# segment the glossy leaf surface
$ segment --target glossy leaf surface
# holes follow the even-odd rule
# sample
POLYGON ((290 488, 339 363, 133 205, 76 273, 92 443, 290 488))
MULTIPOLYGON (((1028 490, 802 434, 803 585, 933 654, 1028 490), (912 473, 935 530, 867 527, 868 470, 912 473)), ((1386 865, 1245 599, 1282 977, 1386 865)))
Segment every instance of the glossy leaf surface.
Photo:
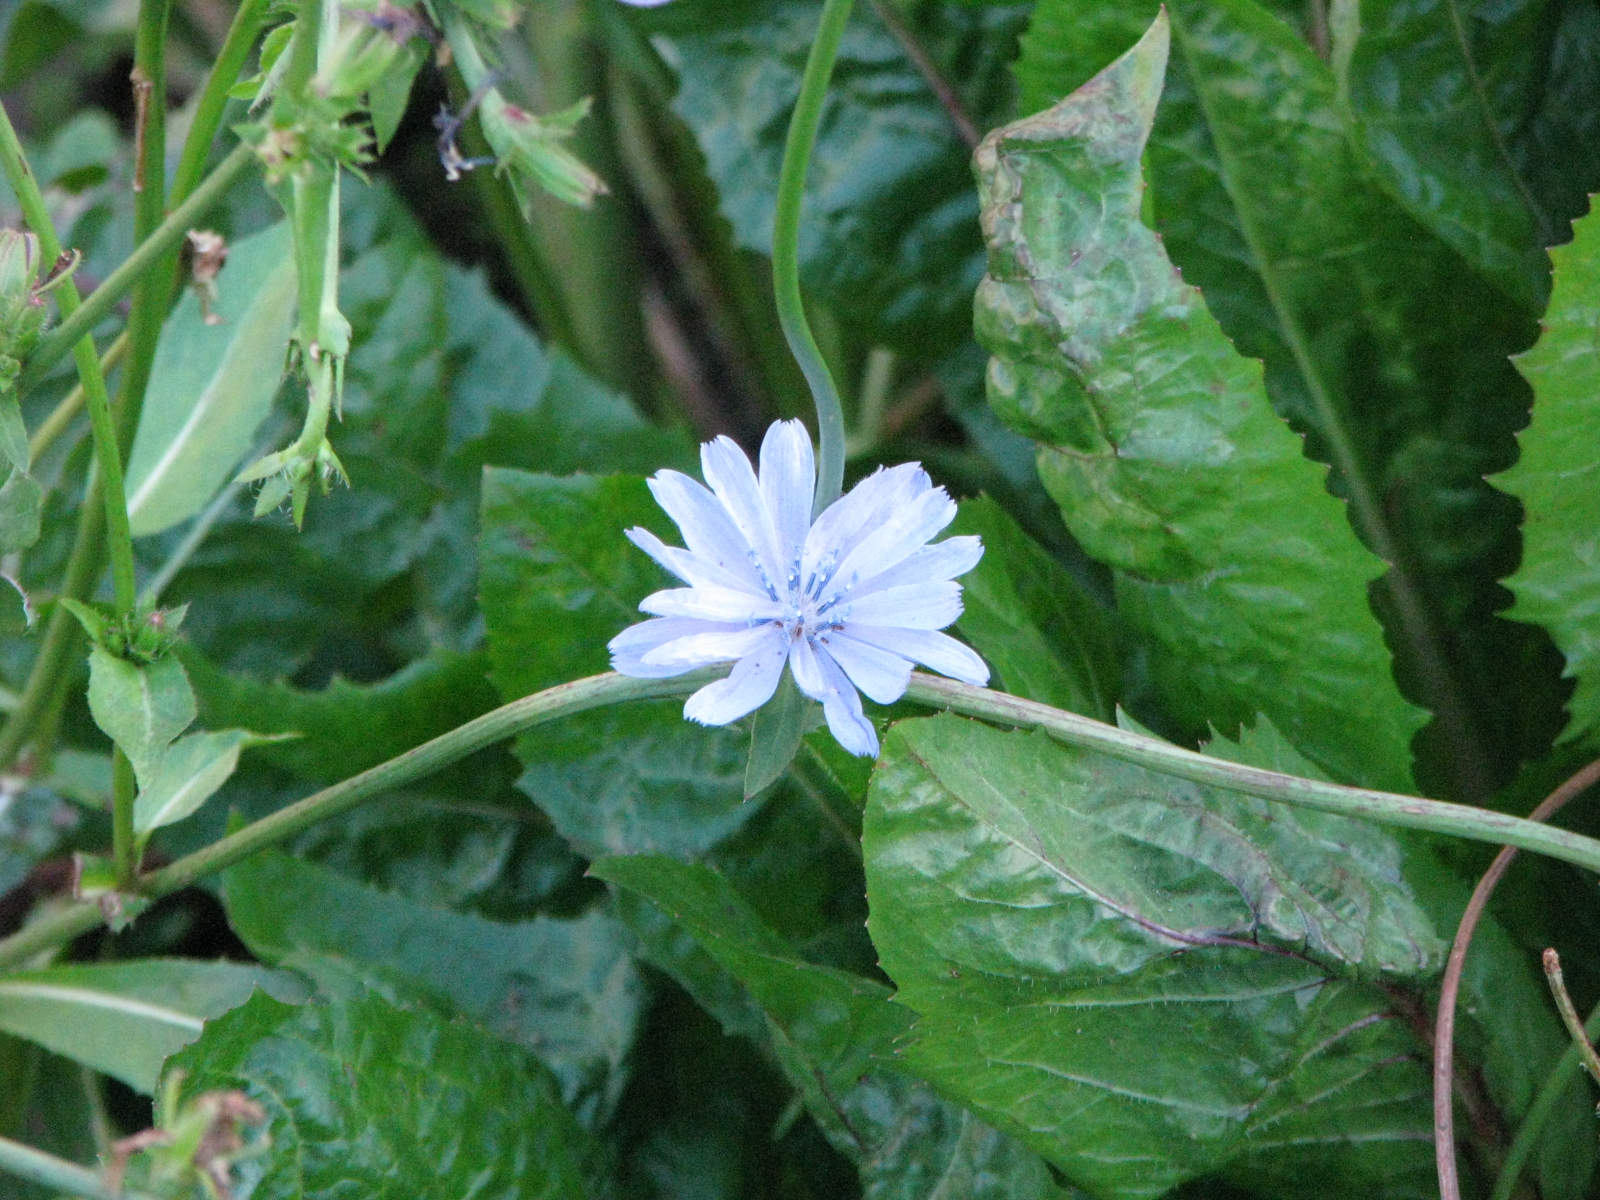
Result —
POLYGON ((1268 402, 1260 366, 1235 352, 1195 289, 1183 283, 1141 215, 1141 161, 1167 62, 1168 28, 1163 17, 1127 55, 1059 106, 993 133, 977 158, 991 264, 977 300, 978 336, 994 355, 989 374, 990 400, 1008 423, 1041 441, 1039 472, 1086 551, 1118 568, 1118 605, 1134 626, 1162 648, 1156 667, 1164 698, 1187 721, 1232 726, 1264 711, 1295 745, 1340 778, 1404 790, 1409 786, 1409 741, 1423 720, 1394 686, 1381 630, 1366 604, 1367 586, 1382 566, 1357 543, 1317 467, 1268 402))
POLYGON ((1319 1130, 1317 1150, 1374 1179, 1400 1168, 1425 1175, 1431 1158, 1425 1080, 1408 1033, 1388 1013, 1386 996, 1357 978, 1425 975, 1437 969, 1444 948, 1400 875, 1402 853, 1384 833, 1348 820, 1303 822, 1300 813, 1175 781, 1062 746, 1041 734, 1004 733, 950 716, 896 725, 870 792, 864 835, 873 939, 903 1001, 921 1016, 903 1060, 910 1069, 1025 1141, 1098 1196, 1157 1196, 1187 1177, 1224 1168, 1260 1142, 1280 1166, 1299 1152, 1284 1131, 1303 1119, 1319 1130))
POLYGON ((458 1014, 537 1055, 555 1073, 567 1102, 588 1125, 607 1122, 628 1079, 628 1062, 643 1002, 643 984, 623 943, 623 931, 613 919, 597 911, 569 921, 541 916, 532 921, 503 924, 426 905, 352 881, 322 867, 269 853, 230 870, 225 881, 230 923, 258 957, 308 974, 326 991, 339 996, 364 986, 387 995, 399 983, 401 997, 417 987, 439 998, 445 1012, 458 1014))
POLYGON ((304 995, 294 979, 262 968, 229 963, 171 959, 147 959, 129 963, 58 966, 0 976, 0 1031, 28 1039, 122 1081, 139 1092, 153 1094, 164 1060, 200 1036, 206 1022, 246 1002, 259 988, 293 1001, 304 995))
POLYGON ((271 1153, 240 1168, 255 1200, 332 1200, 353 1190, 374 1200, 456 1200, 464 1194, 532 1200, 573 1200, 590 1195, 583 1166, 588 1140, 561 1103, 555 1082, 535 1058, 468 1024, 447 1021, 426 1011, 396 1007, 374 993, 359 993, 346 999, 289 1006, 262 995, 207 1027, 205 1036, 172 1061, 185 1071, 184 1096, 210 1089, 241 1089, 267 1111, 271 1153))

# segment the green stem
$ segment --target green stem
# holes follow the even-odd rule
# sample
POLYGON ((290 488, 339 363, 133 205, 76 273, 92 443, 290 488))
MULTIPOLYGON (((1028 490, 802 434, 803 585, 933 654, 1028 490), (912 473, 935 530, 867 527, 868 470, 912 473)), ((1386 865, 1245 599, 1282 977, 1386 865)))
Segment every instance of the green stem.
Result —
POLYGON ((119 746, 113 749, 113 803, 112 807, 113 841, 113 862, 118 889, 131 890, 137 883, 139 863, 133 816, 137 790, 137 783, 131 762, 119 746))
POLYGON ((118 266, 72 314, 42 338, 30 356, 18 386, 23 392, 38 383, 76 341, 91 331, 126 293, 166 252, 174 248, 199 219, 256 159, 253 148, 241 143, 233 149, 194 192, 181 204, 118 266))
MULTIPOLYGON (((905 697, 917 703, 1013 727, 1040 729, 1062 741, 1171 776, 1292 805, 1533 851, 1600 873, 1600 840, 1488 810, 1312 780, 1211 758, 1164 741, 1010 695, 915 672, 905 697)), ((152 899, 164 896, 330 818, 548 720, 613 704, 684 695, 727 673, 726 666, 669 679, 635 679, 609 673, 570 682, 512 702, 367 771, 303 799, 145 877, 139 891, 152 899)), ((0 968, 14 966, 37 953, 96 926, 102 918, 98 905, 84 903, 61 909, 0 942, 0 968)))
POLYGON ((0 1170, 55 1192, 99 1200, 154 1200, 145 1193, 124 1189, 116 1193, 107 1187, 100 1173, 16 1141, 0 1137, 0 1170))
MULTIPOLYGON (((84 405, 85 393, 81 380, 52 410, 36 428, 29 440, 30 462, 36 462, 73 423, 84 405)), ((102 374, 107 374, 121 359, 129 347, 129 336, 124 330, 112 342, 98 360, 102 374)))
MULTIPOLYGON (((119 611, 131 611, 136 599, 134 561, 124 493, 121 456, 108 395, 93 338, 86 335, 74 342, 73 350, 91 422, 96 460, 100 473, 116 601, 119 611)), ((38 239, 43 261, 51 264, 61 256, 61 246, 42 195, 17 138, 8 114, 0 105, 0 164, 19 202, 25 220, 38 239)), ((67 320, 81 306, 75 282, 68 278, 57 288, 58 306, 67 320)))
POLYGON ((237 80, 266 21, 269 0, 243 0, 236 12, 223 45, 200 96, 173 179, 168 201, 173 206, 179 205, 191 195, 200 182, 229 99, 228 93, 237 80))
MULTIPOLYGON (((141 0, 136 30, 132 78, 135 91, 135 129, 134 240, 136 245, 148 239, 161 225, 166 213, 166 86, 165 51, 171 0, 141 0)), ((160 263, 134 284, 127 327, 131 344, 121 378, 115 425, 120 456, 128 450, 137 425, 159 337, 171 301, 172 283, 177 267, 176 245, 161 256, 160 263)), ((111 544, 115 572, 117 544, 113 526, 111 544)), ((107 494, 115 490, 108 475, 107 494)))
MULTIPOLYGON (((1511 1200, 1528 1160, 1536 1148, 1550 1118, 1582 1071, 1583 1059, 1578 1045, 1574 1042, 1568 1046, 1553 1070, 1541 1086, 1527 1112, 1508 1151, 1490 1200, 1511 1200)), ((1584 1029, 1590 1039, 1600 1036, 1600 1005, 1591 1012, 1584 1029)))
POLYGON ((835 59, 854 0, 827 0, 805 69, 800 93, 789 128, 778 188, 772 248, 775 300, 783 332, 811 390, 816 408, 820 451, 818 485, 814 513, 821 514, 842 492, 845 457, 846 428, 838 390, 806 317, 799 279, 798 248, 806 176, 835 59))

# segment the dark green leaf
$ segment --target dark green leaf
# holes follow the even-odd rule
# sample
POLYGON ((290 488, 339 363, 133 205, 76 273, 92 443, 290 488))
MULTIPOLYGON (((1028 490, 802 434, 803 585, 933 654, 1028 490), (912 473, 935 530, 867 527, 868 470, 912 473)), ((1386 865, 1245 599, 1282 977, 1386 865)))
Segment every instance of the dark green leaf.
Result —
POLYGON ((944 1194, 979 1197, 1041 1197, 1055 1194, 1047 1172, 1036 1156, 920 1086, 877 1064, 909 1026, 909 1014, 889 1002, 889 990, 874 981, 802 961, 722 877, 711 870, 654 856, 600 858, 592 868, 596 875, 647 898, 671 916, 709 957, 740 982, 770 1021, 776 1055, 833 1141, 859 1162, 865 1195, 876 1200, 944 1194))
POLYGON ((394 983, 441 998, 444 1007, 537 1054, 555 1073, 566 1101, 591 1128, 607 1122, 628 1079, 628 1061, 643 1000, 643 987, 630 956, 622 949, 623 932, 613 918, 597 911, 572 921, 541 916, 532 922, 501 924, 424 905, 356 883, 319 866, 268 853, 229 870, 225 883, 229 921, 255 954, 268 961, 305 972, 336 995, 364 986, 387 994, 394 983))
POLYGON ((1574 224, 1575 241, 1553 251, 1555 284, 1541 339, 1517 364, 1536 390, 1532 424, 1521 436, 1521 460, 1495 482, 1521 500, 1526 510, 1521 569, 1507 582, 1517 596, 1515 616, 1547 627, 1566 658, 1568 674, 1577 680, 1570 700, 1568 737, 1587 737, 1600 723, 1600 559, 1595 550, 1600 531, 1593 517, 1600 507, 1600 474, 1594 470, 1600 450, 1600 358, 1595 351, 1596 328, 1600 326, 1600 222, 1591 216, 1574 224))
POLYGON ((266 1158, 248 1161, 240 1169, 254 1200, 330 1200, 353 1193, 374 1200, 457 1200, 463 1195, 548 1200, 586 1197, 584 1132, 561 1103, 555 1082, 536 1059, 467 1024, 447 1021, 428 1012, 395 1007, 377 995, 366 993, 330 1002, 288 1006, 262 995, 207 1027, 205 1035, 171 1062, 172 1068, 185 1070, 184 1096, 222 1087, 241 1089, 267 1110, 271 1149, 266 1158))
POLYGON ((8 554, 27 549, 39 540, 43 490, 32 477, 14 469, 0 488, 0 553, 8 554))
POLYGON ((957 626, 998 673, 989 686, 1102 720, 1113 720, 1119 689, 1118 653, 1110 617, 1091 596, 992 500, 986 497, 963 502, 951 533, 982 536, 986 553, 977 568, 962 577, 964 610, 957 626))
POLYGON ((494 691, 486 679, 486 656, 438 650, 377 683, 366 685, 335 677, 324 689, 312 691, 225 674, 202 656, 186 648, 180 651, 197 694, 201 723, 211 727, 246 724, 262 733, 293 733, 301 736, 262 747, 258 757, 308 780, 331 783, 356 774, 477 717, 494 706, 494 691))
POLYGON ((873 780, 864 834, 873 939, 903 1001, 921 1016, 904 1060, 913 1071, 1026 1141, 1098 1196, 1152 1196, 1251 1152, 1254 1138, 1288 1153, 1275 1126, 1300 1120, 1297 1108, 1327 1094, 1328 1109, 1308 1108, 1336 1160, 1350 1156, 1374 1178, 1397 1168, 1394 1158, 1361 1159, 1368 1141, 1423 1171, 1431 1154, 1424 1074, 1382 991, 1351 978, 1426 974, 1438 968, 1443 948, 1402 876, 1400 849, 1385 833, 1353 821, 1302 823, 1300 812, 1182 783, 1057 744, 1041 734, 1002 733, 952 716, 897 724, 873 780))
POLYGON ((1186 723, 1234 727, 1265 711, 1296 746, 1341 779, 1404 790, 1409 787, 1409 741, 1423 720, 1395 688, 1380 628, 1366 605, 1367 584, 1382 568, 1347 529, 1341 505, 1324 491, 1324 471, 1304 458, 1301 443, 1271 409, 1259 365, 1234 351, 1194 288, 1182 283, 1153 232, 1142 223, 1140 159, 1161 92, 1168 41, 1164 16, 1134 49, 1067 102, 992 134, 977 155, 991 271, 978 292, 978 336, 995 355, 989 375, 991 401, 1010 424, 1043 441, 1038 465, 1070 528, 1089 553, 1118 568, 1117 603, 1132 625, 1161 648, 1154 665, 1164 699, 1186 723))
POLYGON ((293 1001, 304 995, 294 979, 258 967, 175 959, 147 959, 129 963, 61 966, 0 975, 0 1030, 35 1042, 111 1076, 146 1094, 153 1093, 164 1060, 199 1037, 206 1022, 245 1002, 259 988, 293 1001))
POLYGON ((1550 283, 1543 248, 1565 238, 1565 223, 1585 211, 1585 192, 1600 182, 1600 133, 1588 116, 1600 71, 1590 47, 1600 30, 1600 15, 1590 3, 1565 0, 1514 0, 1510 4, 1467 0, 1421 5, 1398 0, 1344 0, 1351 12, 1335 24, 1335 55, 1354 130, 1384 185, 1416 218, 1457 249, 1532 313, 1542 308, 1550 283))
POLYGON ((218 297, 208 322, 194 289, 186 292, 164 324, 152 367, 148 395, 127 465, 126 491, 130 524, 135 537, 159 532, 197 515, 227 481, 254 443, 258 429, 270 412, 285 366, 297 290, 289 225, 286 221, 231 246, 227 262, 215 282, 218 297))
MULTIPOLYGON (((1242 353, 1264 360, 1266 387, 1276 409, 1307 437, 1307 453, 1331 465, 1330 490, 1349 501, 1351 522, 1370 549, 1392 565, 1374 592, 1405 695, 1437 715, 1416 746, 1420 786, 1482 803, 1513 776, 1519 760, 1543 754, 1560 719, 1554 650, 1538 631, 1494 617, 1505 598, 1496 581, 1515 562, 1517 512, 1482 477, 1511 463, 1529 397, 1505 358, 1532 339, 1527 314, 1378 186, 1344 131, 1333 70, 1280 18, 1300 5, 1184 2, 1169 6, 1176 38, 1165 91, 1145 153, 1145 213, 1186 281, 1199 287, 1223 330, 1242 353)), ((1133 42, 1159 9, 1154 0, 1044 0, 1019 63, 1027 107, 1042 107, 1071 91, 1133 42)))
POLYGON ((744 781, 745 799, 753 798, 772 784, 790 767, 806 735, 819 725, 821 718, 820 707, 801 693, 790 672, 785 670, 773 699, 751 717, 751 741, 744 781))

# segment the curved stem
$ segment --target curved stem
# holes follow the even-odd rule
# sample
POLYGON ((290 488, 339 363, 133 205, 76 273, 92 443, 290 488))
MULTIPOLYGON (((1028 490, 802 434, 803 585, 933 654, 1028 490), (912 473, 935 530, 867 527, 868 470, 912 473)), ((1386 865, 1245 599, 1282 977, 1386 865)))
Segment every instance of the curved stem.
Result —
MULTIPOLYGON (((1531 821, 1466 806, 1344 786, 1214 759, 1160 740, 1014 696, 915 672, 905 697, 915 702, 1010 726, 1044 730, 1059 740, 1175 777, 1285 803, 1373 821, 1534 850, 1600 873, 1600 841, 1531 821)), ((517 700, 354 777, 305 798, 143 878, 139 892, 153 898, 161 897, 340 813, 545 721, 624 701, 682 696, 727 673, 721 666, 670 679, 636 679, 608 673, 575 681, 517 700)), ((0 942, 0 967, 13 966, 46 948, 95 926, 100 919, 98 906, 86 903, 65 908, 0 942)))
POLYGON ((199 184, 229 98, 228 93, 238 78, 258 35, 266 23, 268 0, 244 0, 239 6, 197 104, 178 165, 174 173, 168 202, 174 206, 182 204, 199 184))
MULTIPOLYGON (((108 395, 93 338, 86 335, 76 340, 73 350, 90 418, 97 467, 99 472, 117 609, 130 612, 136 600, 134 562, 123 485, 121 457, 108 395)), ((27 164, 8 114, 0 105, 0 164, 17 198, 27 224, 38 239, 43 262, 55 263, 61 255, 61 246, 38 184, 27 164)), ((58 304, 65 317, 70 318, 81 302, 75 283, 67 278, 57 288, 58 304)))
MULTIPOLYGON (((1508 1151, 1490 1200, 1511 1200, 1527 1161, 1538 1144, 1549 1119, 1573 1082, 1581 1075, 1582 1057, 1578 1045, 1571 1044, 1536 1094, 1508 1151)), ((1584 1028, 1590 1040, 1600 1035, 1600 1005, 1591 1012, 1584 1028)))
POLYGON ((772 251, 775 299, 782 330, 812 392, 817 414, 820 460, 814 513, 819 514, 841 495, 843 481, 846 431, 838 389, 813 334, 806 315, 799 282, 798 245, 806 175, 836 55, 854 0, 826 0, 819 28, 806 65, 798 101, 789 127, 777 195, 772 251))
POLYGON ((96 1200, 153 1200, 147 1194, 126 1189, 115 1192, 107 1187, 100 1173, 16 1141, 0 1136, 0 1171, 31 1182, 51 1191, 96 1200))
POLYGON ((58 362, 75 342, 91 331, 110 311, 117 301, 169 250, 177 246, 199 217, 213 205, 256 158, 253 148, 241 143, 232 150, 188 199, 176 207, 150 236, 139 243, 130 255, 61 324, 44 336, 32 352, 19 382, 19 390, 25 391, 35 384, 58 362))
MULTIPOLYGON (((1434 1034, 1433 1098, 1436 1162, 1441 1200, 1461 1200, 1455 1150, 1453 1087, 1454 1060, 1453 1047, 1456 1009, 1466 957, 1479 922, 1493 892, 1518 853, 1515 845, 1507 845, 1499 852, 1474 889, 1458 925, 1441 984, 1434 1034)), ((1600 760, 1595 761, 1568 779, 1536 806, 1529 816, 1529 822, 1544 822, 1600 780, 1600 760)))

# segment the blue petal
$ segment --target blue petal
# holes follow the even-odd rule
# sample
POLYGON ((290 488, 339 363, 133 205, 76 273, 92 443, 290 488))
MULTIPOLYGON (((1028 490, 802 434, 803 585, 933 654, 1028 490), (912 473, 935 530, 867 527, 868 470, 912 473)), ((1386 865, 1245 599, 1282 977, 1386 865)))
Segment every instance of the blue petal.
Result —
POLYGON ((755 591, 758 585, 746 578, 736 576, 714 563, 708 562, 688 550, 667 545, 651 532, 639 526, 626 531, 625 536, 666 570, 692 586, 714 587, 748 592, 765 596, 764 592, 755 591))
POLYGON ((724 725, 748 714, 767 702, 775 692, 791 642, 788 636, 778 626, 768 626, 759 645, 737 663, 728 678, 714 682, 694 693, 685 704, 684 714, 687 719, 708 725, 724 725))
POLYGON ((761 569, 773 589, 781 589, 786 575, 775 529, 755 473, 742 449, 729 438, 722 436, 701 446, 702 470, 707 483, 756 555, 761 569))
POLYGON ((802 586, 811 591, 816 577, 831 578, 831 574, 856 545, 880 526, 898 509, 910 503, 933 485, 919 464, 909 463, 878 471, 864 479, 820 515, 808 534, 802 558, 802 586))
MULTIPOLYGON (((857 622, 909 629, 938 630, 952 623, 962 612, 961 585, 950 581, 906 585, 875 591, 859 598, 851 597, 837 606, 828 616, 844 624, 857 622)), ((680 615, 710 615, 686 612, 680 615)))
POLYGON ((718 499, 701 484, 679 472, 664 469, 647 482, 657 501, 678 526, 691 553, 737 578, 754 590, 765 592, 765 586, 751 559, 751 547, 718 499))
POLYGON ((663 618, 644 622, 628 627, 614 637, 608 646, 612 656, 612 668, 619 673, 633 678, 667 678, 684 672, 688 668, 647 664, 642 661, 645 655, 660 646, 679 639, 697 634, 729 632, 737 632, 745 627, 741 624, 728 624, 681 618, 663 618))
POLYGON ((851 595, 858 598, 872 592, 919 582, 943 582, 964 574, 975 566, 984 553, 981 539, 976 536, 957 536, 932 545, 920 547, 900 563, 856 585, 851 591, 851 595))
POLYGON ((933 488, 922 493, 890 515, 884 523, 859 542, 841 562, 830 583, 817 594, 819 603, 825 605, 850 590, 857 584, 899 565, 954 519, 958 507, 941 488, 933 488))
POLYGON ((784 614, 783 606, 768 597, 753 595, 746 591, 721 588, 698 587, 657 591, 640 603, 640 611, 663 617, 679 617, 710 621, 750 623, 781 618, 784 614))
POLYGON ((817 638, 821 652, 830 656, 842 668, 853 684, 871 699, 880 704, 892 704, 903 696, 908 686, 912 663, 903 657, 849 636, 846 631, 831 631, 817 638))
POLYGON ((869 644, 923 665, 945 676, 979 686, 988 684, 990 672, 983 660, 970 648, 946 634, 934 631, 861 624, 850 622, 839 632, 859 642, 869 644))
POLYGON ((641 659, 645 666, 672 666, 681 671, 742 659, 763 646, 773 627, 768 624, 732 631, 699 631, 661 645, 645 654, 641 659))
POLYGON ((761 491, 776 532, 783 571, 798 573, 800 558, 810 526, 816 486, 814 457, 809 435, 801 420, 775 422, 769 429, 761 447, 759 480, 761 491))

